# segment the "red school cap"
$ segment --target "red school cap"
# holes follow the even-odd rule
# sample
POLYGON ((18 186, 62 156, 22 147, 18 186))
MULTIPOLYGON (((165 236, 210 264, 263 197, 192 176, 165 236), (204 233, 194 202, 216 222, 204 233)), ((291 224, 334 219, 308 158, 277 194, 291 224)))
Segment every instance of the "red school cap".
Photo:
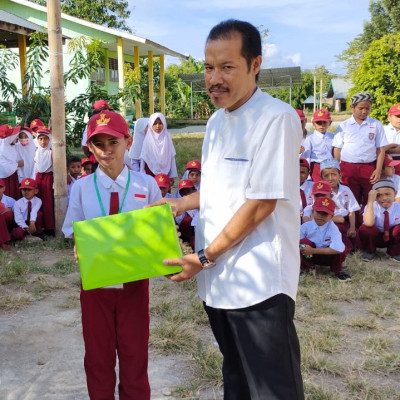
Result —
POLYGON ((3 139, 13 136, 19 133, 22 128, 19 126, 13 127, 7 124, 0 126, 0 138, 3 139))
POLYGON ((34 179, 28 178, 24 178, 21 182, 19 188, 20 189, 36 189, 37 187, 37 183, 34 179))
POLYGON ((0 178, 0 187, 5 187, 5 183, 3 179, 0 178))
POLYGON ((179 182, 179 186, 178 190, 189 188, 194 188, 194 182, 188 179, 184 179, 179 182))
POLYGON ((307 167, 309 170, 310 168, 308 161, 304 158, 300 158, 299 161, 300 167, 307 167))
POLYGON ((91 159, 89 158, 82 158, 81 160, 81 164, 82 166, 88 163, 93 163, 91 159))
POLYGON ((400 115, 400 104, 396 104, 392 106, 391 106, 389 110, 389 115, 393 115, 398 116, 400 115))
POLYGON ((319 109, 314 112, 313 118, 313 122, 320 121, 331 121, 331 117, 329 111, 324 109, 319 109))
POLYGON ((98 100, 94 102, 93 107, 94 110, 107 110, 105 109, 111 110, 111 109, 107 101, 105 100, 98 100))
POLYGON ((108 110, 104 110, 99 113, 92 116, 88 122, 87 135, 87 142, 94 136, 98 134, 106 134, 119 139, 125 137, 129 138, 130 137, 128 124, 124 118, 119 114, 115 112, 108 110))
POLYGON ((201 164, 200 162, 196 160, 191 160, 193 161, 189 161, 186 165, 186 168, 187 170, 192 169, 196 169, 200 171, 201 171, 201 164))
POLYGON ((42 135, 40 134, 48 136, 52 134, 52 131, 44 126, 42 127, 41 127, 36 130, 37 134, 37 136, 42 135))
POLYGON ((330 194, 332 193, 332 189, 330 184, 328 182, 324 181, 318 181, 314 183, 312 187, 312 194, 330 194))
POLYGON ((301 109, 296 109, 296 113, 297 113, 301 121, 303 121, 307 118, 306 117, 304 113, 301 109))
POLYGON ((170 183, 170 179, 167 174, 162 173, 155 175, 155 177, 154 177, 159 187, 169 188, 171 186, 170 183))
POLYGON ((30 129, 33 130, 37 130, 38 128, 45 127, 45 126, 42 120, 38 119, 35 119, 31 121, 30 125, 30 129))
POLYGON ((320 197, 316 199, 315 200, 312 206, 312 210, 323 212, 325 212, 331 215, 334 215, 335 210, 336 206, 335 202, 332 199, 324 197, 320 197))

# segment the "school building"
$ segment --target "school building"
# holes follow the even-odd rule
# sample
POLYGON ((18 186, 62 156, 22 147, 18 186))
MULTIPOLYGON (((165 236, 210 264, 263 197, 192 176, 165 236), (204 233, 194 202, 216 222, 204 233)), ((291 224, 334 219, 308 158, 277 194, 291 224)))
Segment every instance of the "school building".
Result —
MULTIPOLYGON (((90 79, 82 80, 76 85, 69 83, 65 89, 65 96, 68 101, 82 93, 93 83, 104 87, 109 94, 115 94, 124 87, 124 76, 123 71, 124 63, 128 63, 140 73, 139 59, 148 58, 149 80, 148 84, 150 104, 148 110, 142 110, 147 114, 152 114, 154 110, 153 62, 157 58, 160 64, 160 98, 161 112, 165 113, 165 55, 184 59, 188 59, 184 55, 145 38, 134 35, 130 33, 92 23, 66 14, 61 14, 61 18, 63 41, 63 64, 64 72, 68 72, 73 55, 67 49, 69 40, 82 36, 101 40, 104 51, 104 64, 90 79)), ((25 73, 26 51, 29 44, 29 34, 35 31, 47 31, 47 8, 25 0, 0 0, 0 43, 19 52, 20 68, 10 73, 10 78, 20 90, 22 79, 25 73)), ((135 108, 137 118, 142 115, 140 100, 136 101, 135 108)), ((40 84, 44 87, 49 86, 48 76, 40 84)), ((49 70, 48 62, 47 65, 43 65, 43 70, 49 70)))

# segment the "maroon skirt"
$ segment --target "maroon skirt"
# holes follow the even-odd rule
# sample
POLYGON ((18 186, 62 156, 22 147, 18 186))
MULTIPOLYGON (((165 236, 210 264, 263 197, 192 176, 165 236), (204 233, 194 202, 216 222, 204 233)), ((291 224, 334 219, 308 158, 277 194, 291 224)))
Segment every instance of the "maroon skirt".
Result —
POLYGON ((36 178, 36 183, 37 181, 39 191, 37 195, 42 201, 43 222, 45 230, 55 230, 54 201, 54 192, 53 185, 54 181, 53 176, 53 172, 48 172, 46 173, 37 173, 36 178))

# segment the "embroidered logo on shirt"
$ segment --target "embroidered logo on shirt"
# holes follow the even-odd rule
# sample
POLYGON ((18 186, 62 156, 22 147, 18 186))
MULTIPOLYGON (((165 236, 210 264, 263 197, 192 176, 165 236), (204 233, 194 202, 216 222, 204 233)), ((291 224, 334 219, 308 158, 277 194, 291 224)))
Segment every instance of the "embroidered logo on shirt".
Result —
POLYGON ((374 140, 375 134, 374 132, 370 132, 369 134, 369 138, 370 140, 374 140))
POLYGON ((106 125, 107 125, 111 118, 106 118, 106 114, 102 113, 101 112, 100 116, 101 117, 96 120, 97 125, 101 126, 106 125))

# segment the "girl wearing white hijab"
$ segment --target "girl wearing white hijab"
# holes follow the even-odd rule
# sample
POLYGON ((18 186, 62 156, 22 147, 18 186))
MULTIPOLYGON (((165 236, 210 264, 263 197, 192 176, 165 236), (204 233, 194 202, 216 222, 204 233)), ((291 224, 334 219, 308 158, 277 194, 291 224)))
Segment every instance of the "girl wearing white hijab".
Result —
POLYGON ((173 183, 173 178, 178 177, 175 159, 175 155, 176 153, 170 136, 167 130, 167 125, 166 120, 163 114, 158 112, 151 115, 149 119, 147 133, 145 136, 140 156, 141 162, 140 171, 148 174, 154 176, 160 173, 166 173, 171 179, 171 186, 173 183))
POLYGON ((42 207, 44 223, 44 228, 49 234, 53 234, 55 228, 54 205, 54 193, 53 186, 54 182, 53 173, 53 166, 51 144, 51 131, 46 128, 39 128, 37 131, 37 137, 38 147, 37 147, 34 159, 35 165, 34 169, 36 181, 38 185, 39 192, 37 195, 42 201, 42 207))
POLYGON ((20 159, 15 145, 18 139, 18 134, 22 127, 12 127, 8 125, 0 125, 0 178, 5 182, 5 194, 15 200, 21 199, 21 194, 19 188, 19 183, 18 179, 17 168, 23 166, 24 162, 20 159))
POLYGON ((139 118, 135 123, 134 128, 133 143, 129 151, 129 157, 131 160, 131 164, 133 171, 140 172, 140 157, 142 149, 143 143, 148 127, 149 118, 139 118))
POLYGON ((17 168, 18 177, 19 183, 25 178, 34 178, 34 160, 36 148, 33 136, 30 129, 31 128, 23 127, 18 135, 18 141, 15 146, 20 159, 24 161, 23 166, 17 168))

